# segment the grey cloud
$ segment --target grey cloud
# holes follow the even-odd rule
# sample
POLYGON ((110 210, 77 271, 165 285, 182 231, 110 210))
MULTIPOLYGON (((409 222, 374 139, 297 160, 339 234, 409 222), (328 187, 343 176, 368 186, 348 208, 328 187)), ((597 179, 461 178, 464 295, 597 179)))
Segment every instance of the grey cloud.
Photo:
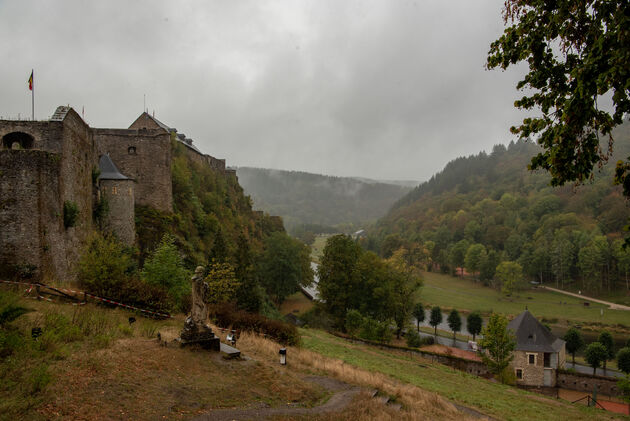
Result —
POLYGON ((490 42, 502 32, 501 0, 444 2, 434 1, 282 1, 100 2, 31 0, 0 2, 0 38, 0 53, 6 64, 0 70, 3 83, 0 93, 0 116, 30 115, 30 99, 25 83, 32 66, 36 71, 37 118, 47 118, 57 105, 69 103, 79 111, 85 106, 87 122, 96 127, 126 127, 142 110, 143 93, 147 95, 147 108, 160 119, 192 137, 202 151, 226 159, 228 164, 300 170, 327 174, 389 179, 426 179, 454 158, 509 141, 508 127, 523 118, 511 105, 518 95, 514 88, 520 72, 487 72, 483 67, 490 42))

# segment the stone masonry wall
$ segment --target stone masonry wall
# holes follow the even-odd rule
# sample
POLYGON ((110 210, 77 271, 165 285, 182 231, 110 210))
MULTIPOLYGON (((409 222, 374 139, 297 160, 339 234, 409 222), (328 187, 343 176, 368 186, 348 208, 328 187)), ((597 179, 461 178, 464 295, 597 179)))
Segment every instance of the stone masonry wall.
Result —
POLYGON ((65 262, 64 231, 59 181, 61 160, 59 155, 43 151, 31 150, 0 150, 0 265, 2 276, 12 275, 15 270, 24 272, 28 264, 35 267, 34 280, 46 279, 51 274, 63 276, 68 271, 65 262))
POLYGON ((542 386, 544 379, 544 354, 542 353, 518 351, 514 351, 514 358, 511 364, 516 373, 516 369, 523 369, 523 377, 521 380, 517 379, 516 381, 518 385, 537 386, 542 386), (529 364, 528 359, 528 354, 536 354, 536 360, 534 365, 529 364))
POLYGON ((59 199, 61 206, 67 201, 76 204, 79 210, 77 221, 73 227, 64 228, 63 245, 59 244, 64 254, 64 263, 58 258, 53 265, 59 281, 73 281, 76 276, 74 269, 93 229, 92 217, 93 201, 93 191, 92 172, 97 166, 97 157, 93 137, 89 127, 74 110, 70 109, 67 113, 62 123, 62 149, 59 184, 60 188, 60 195, 59 199))
POLYGON ((122 174, 136 181, 134 196, 136 205, 146 205, 162 211, 172 212, 173 201, 172 194, 171 161, 171 153, 170 134, 163 130, 131 129, 93 129, 94 136, 99 156, 107 152, 122 174))
POLYGON ((108 211, 104 218, 104 229, 109 232, 115 234, 118 239, 126 245, 131 246, 135 243, 135 222, 134 199, 134 182, 131 180, 100 180, 100 195, 108 202, 108 211))
POLYGON ((600 376, 594 376, 577 373, 570 373, 563 371, 558 372, 557 386, 566 389, 581 391, 589 393, 593 392, 595 386, 597 386, 597 392, 603 394, 614 397, 620 395, 617 385, 617 379, 600 376))

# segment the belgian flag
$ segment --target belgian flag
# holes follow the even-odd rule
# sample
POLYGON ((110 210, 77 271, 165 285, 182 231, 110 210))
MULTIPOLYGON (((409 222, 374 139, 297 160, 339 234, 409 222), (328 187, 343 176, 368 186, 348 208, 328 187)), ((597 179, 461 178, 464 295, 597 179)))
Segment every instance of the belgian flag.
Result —
POLYGON ((29 90, 33 91, 33 70, 28 80, 29 88, 29 90))

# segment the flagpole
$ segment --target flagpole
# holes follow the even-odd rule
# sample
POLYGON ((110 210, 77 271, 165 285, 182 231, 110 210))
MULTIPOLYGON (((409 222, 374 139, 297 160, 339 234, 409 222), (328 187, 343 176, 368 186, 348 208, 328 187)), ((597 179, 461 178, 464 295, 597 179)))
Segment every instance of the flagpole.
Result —
POLYGON ((32 83, 32 119, 34 122, 34 93, 35 89, 34 78, 34 71, 32 68, 32 78, 33 76, 32 83))

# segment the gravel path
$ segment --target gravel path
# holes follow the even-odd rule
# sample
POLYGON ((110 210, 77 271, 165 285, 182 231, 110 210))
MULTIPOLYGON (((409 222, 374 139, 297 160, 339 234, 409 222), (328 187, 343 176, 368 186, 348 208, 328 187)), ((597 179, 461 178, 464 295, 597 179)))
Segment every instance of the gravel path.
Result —
POLYGON ((335 392, 326 403, 312 408, 286 407, 275 408, 265 407, 245 409, 217 409, 194 419, 194 421, 210 421, 259 420, 278 415, 296 415, 319 414, 330 412, 340 411, 349 405, 352 400, 361 390, 360 388, 328 377, 312 376, 304 378, 305 380, 319 385, 330 391, 335 392))
POLYGON ((623 305, 602 300, 586 296, 579 294, 577 294, 562 290, 546 286, 541 286, 541 288, 571 296, 576 297, 581 299, 598 303, 608 305, 610 309, 617 310, 621 310, 630 311, 630 307, 623 305))

